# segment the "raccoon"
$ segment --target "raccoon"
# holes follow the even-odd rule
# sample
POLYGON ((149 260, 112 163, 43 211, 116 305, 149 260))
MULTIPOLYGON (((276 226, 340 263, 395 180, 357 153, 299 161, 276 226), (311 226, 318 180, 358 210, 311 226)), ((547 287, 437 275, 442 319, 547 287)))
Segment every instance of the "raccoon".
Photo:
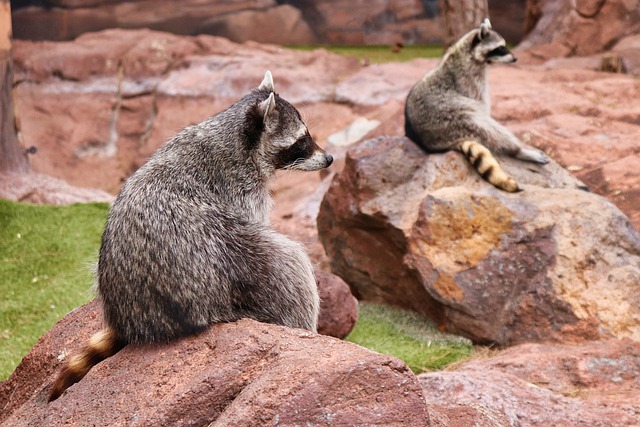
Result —
POLYGON ((478 28, 467 33, 448 49, 438 66, 427 74, 409 92, 405 105, 405 135, 428 152, 461 151, 483 178, 498 188, 511 192, 519 191, 519 185, 502 170, 492 153, 505 154, 525 161, 544 164, 549 161, 546 155, 537 150, 525 147, 512 132, 492 118, 486 76, 486 64, 515 62, 516 58, 507 47, 504 38, 492 29, 489 20, 485 19, 478 28))
POLYGON ((171 341, 201 331, 211 324, 249 318, 264 322, 316 331, 319 301, 312 265, 304 247, 270 228, 269 217, 272 201, 267 184, 278 169, 313 171, 328 167, 334 161, 313 140, 298 111, 275 92, 271 73, 267 72, 260 86, 224 111, 198 124, 186 128, 169 140, 137 171, 126 181, 112 205, 103 234, 97 267, 97 293, 103 308, 106 328, 94 335, 79 353, 70 358, 55 381, 49 400, 55 400, 70 386, 84 377, 91 367, 130 344, 171 341))

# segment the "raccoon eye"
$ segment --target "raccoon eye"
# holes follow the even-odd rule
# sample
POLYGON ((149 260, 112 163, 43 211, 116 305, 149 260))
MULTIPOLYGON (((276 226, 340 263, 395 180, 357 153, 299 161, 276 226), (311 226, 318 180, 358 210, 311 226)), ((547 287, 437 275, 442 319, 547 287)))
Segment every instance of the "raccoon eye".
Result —
POLYGON ((293 164, 295 161, 309 158, 314 153, 314 144, 313 140, 309 134, 306 134, 297 139, 295 143, 288 148, 278 153, 276 164, 276 168, 281 168, 293 164))
POLYGON ((510 51, 505 46, 501 46, 499 47, 494 49, 489 52, 488 55, 489 57, 496 56, 504 56, 510 54, 510 51))

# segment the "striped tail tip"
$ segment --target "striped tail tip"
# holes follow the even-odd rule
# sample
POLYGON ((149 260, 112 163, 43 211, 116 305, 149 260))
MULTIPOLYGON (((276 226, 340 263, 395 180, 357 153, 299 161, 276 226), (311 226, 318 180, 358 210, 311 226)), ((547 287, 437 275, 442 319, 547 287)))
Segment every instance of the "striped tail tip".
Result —
POLYGON ((478 142, 473 140, 465 140, 458 145, 457 149, 465 155, 465 156, 482 177, 485 180, 498 188, 508 192, 519 192, 521 190, 516 181, 507 175, 496 160, 491 151, 478 142))
POLYGON ((115 334, 112 330, 107 328, 100 331, 92 336, 80 352, 72 356, 63 366, 58 376, 54 382, 48 401, 53 401, 60 397, 64 391, 72 385, 80 381, 89 371, 94 366, 105 359, 112 356, 122 349, 125 344, 117 338, 115 334))

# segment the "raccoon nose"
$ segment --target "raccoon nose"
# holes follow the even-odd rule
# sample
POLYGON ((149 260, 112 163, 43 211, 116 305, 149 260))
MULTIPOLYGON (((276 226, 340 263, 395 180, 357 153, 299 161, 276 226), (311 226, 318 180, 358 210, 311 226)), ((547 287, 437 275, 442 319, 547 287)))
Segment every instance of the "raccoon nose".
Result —
POLYGON ((327 163, 327 167, 331 165, 333 161, 333 159, 332 155, 328 154, 325 154, 325 158, 327 163))

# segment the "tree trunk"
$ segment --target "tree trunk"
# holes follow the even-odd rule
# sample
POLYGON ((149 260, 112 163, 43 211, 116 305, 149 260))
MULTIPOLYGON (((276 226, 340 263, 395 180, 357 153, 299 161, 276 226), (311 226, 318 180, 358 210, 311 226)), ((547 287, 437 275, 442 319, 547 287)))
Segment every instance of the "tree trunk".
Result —
POLYGON ((489 18, 488 5, 488 0, 439 0, 441 15, 443 17, 445 25, 445 32, 443 40, 445 48, 449 47, 463 35, 469 31, 478 27, 485 18, 489 18))
POLYGON ((26 152, 19 142, 16 128, 15 111, 13 100, 13 71, 11 55, 11 9, 9 0, 0 0, 0 172, 28 172, 30 168, 26 152))

